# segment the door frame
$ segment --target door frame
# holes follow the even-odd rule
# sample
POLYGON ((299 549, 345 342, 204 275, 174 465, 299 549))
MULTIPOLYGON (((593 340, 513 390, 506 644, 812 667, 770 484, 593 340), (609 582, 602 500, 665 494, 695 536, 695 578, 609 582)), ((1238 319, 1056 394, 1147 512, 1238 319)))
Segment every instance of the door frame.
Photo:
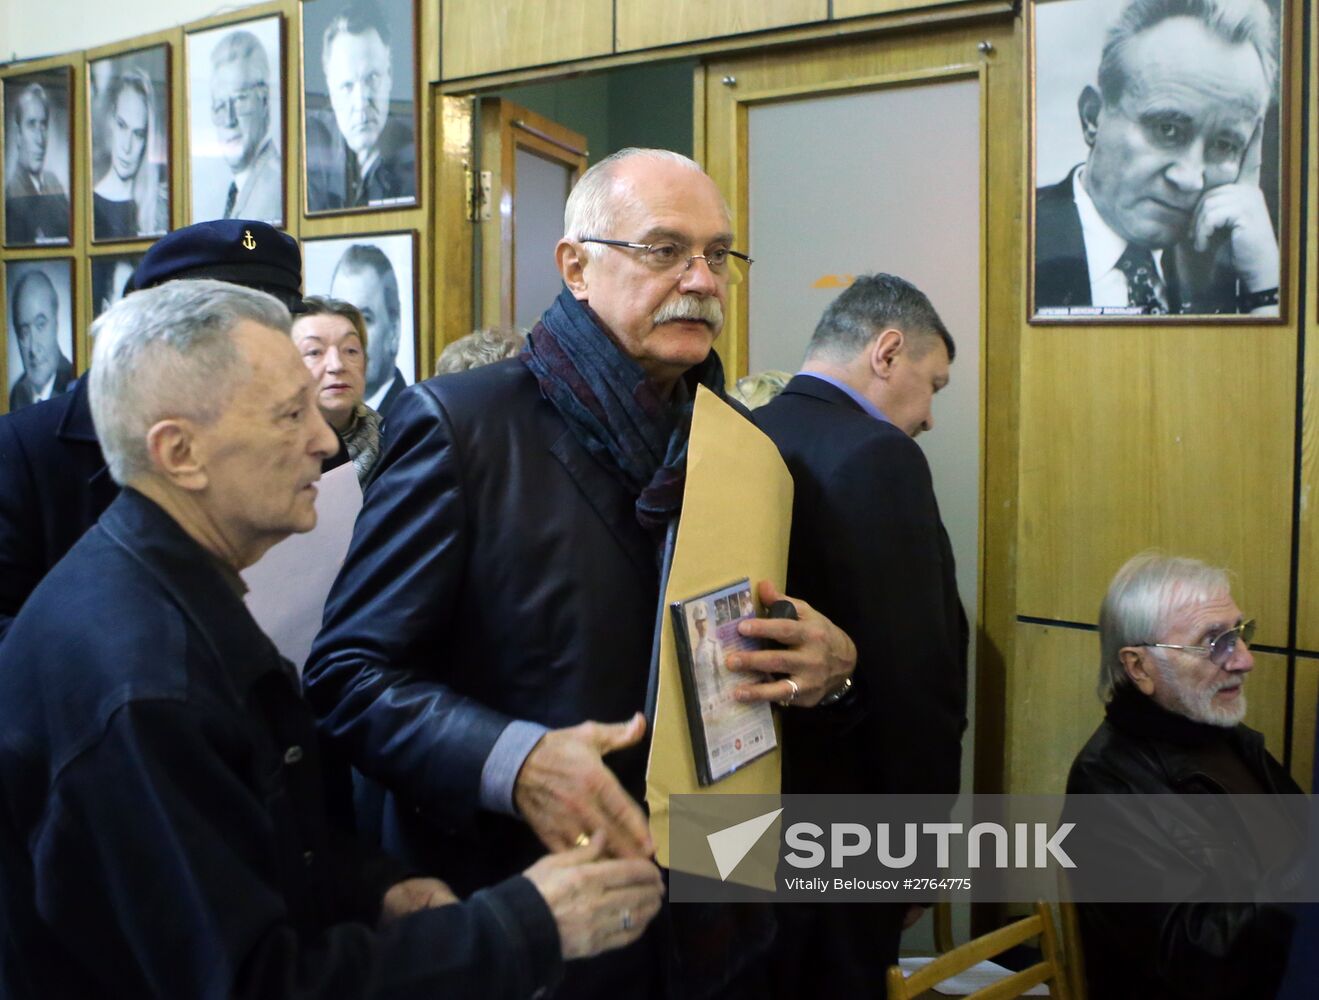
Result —
MULTIPOLYGON (((976 792, 1000 792, 1010 788, 1008 737, 1014 726, 1029 725, 1023 713, 1015 713, 1010 697, 1015 637, 1016 607, 1018 364, 1025 312, 1025 246, 1020 179, 1027 153, 1024 114, 1023 40, 1016 20, 936 27, 901 37, 879 36, 707 60, 695 73, 695 154, 730 200, 737 239, 749 253, 748 234, 747 120, 752 107, 778 101, 977 76, 979 81, 981 112, 980 326, 981 380, 978 619, 973 625, 976 647, 976 739, 973 787, 976 792), (837 68, 850 62, 854 68, 849 74, 837 68)), ((748 352, 746 289, 730 289, 727 332, 718 345, 731 381, 746 373, 748 352)))

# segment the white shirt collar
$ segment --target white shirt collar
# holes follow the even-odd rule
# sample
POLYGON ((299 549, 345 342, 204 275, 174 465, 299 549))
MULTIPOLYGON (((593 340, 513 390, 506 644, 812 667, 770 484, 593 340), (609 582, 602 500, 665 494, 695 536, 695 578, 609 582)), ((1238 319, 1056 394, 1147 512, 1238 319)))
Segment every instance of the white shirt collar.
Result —
POLYGON ((53 388, 58 372, 57 370, 34 396, 34 401, 38 402, 49 400, 53 392, 53 388))
POLYGON ((272 141, 268 136, 258 148, 247 167, 235 174, 232 181, 239 192, 243 191, 247 182, 251 175, 257 162, 261 159, 265 152, 265 149, 272 141))
MULTIPOLYGON (((1109 227, 1098 211, 1088 193, 1083 182, 1085 167, 1081 166, 1073 174, 1073 196, 1081 224, 1091 287, 1093 289, 1103 283, 1106 277, 1110 280, 1118 261, 1126 250, 1128 242, 1109 227)), ((1153 249, 1152 253, 1159 276, 1163 278, 1161 262, 1163 249, 1153 249)), ((1126 278, 1122 276, 1122 288, 1126 288, 1126 278)))
POLYGON ((372 409, 379 411, 380 406, 393 384, 394 378, 392 370, 390 375, 381 389, 371 396, 365 398, 365 404, 372 409))

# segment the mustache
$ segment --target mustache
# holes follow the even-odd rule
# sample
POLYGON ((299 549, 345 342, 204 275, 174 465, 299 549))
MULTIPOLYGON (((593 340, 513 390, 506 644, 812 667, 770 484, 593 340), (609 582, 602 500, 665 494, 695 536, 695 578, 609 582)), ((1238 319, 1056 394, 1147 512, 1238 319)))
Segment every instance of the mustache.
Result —
POLYGON ((656 325, 677 320, 695 320, 707 323, 716 335, 721 331, 724 321, 722 306, 717 298, 688 294, 682 294, 672 301, 664 304, 651 316, 652 323, 656 325))

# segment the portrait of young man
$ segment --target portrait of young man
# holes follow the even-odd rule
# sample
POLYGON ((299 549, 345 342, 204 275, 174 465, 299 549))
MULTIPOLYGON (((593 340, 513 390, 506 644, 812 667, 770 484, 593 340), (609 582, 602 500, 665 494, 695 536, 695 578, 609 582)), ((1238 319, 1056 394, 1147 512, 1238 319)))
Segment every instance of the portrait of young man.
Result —
POLYGON ((1282 0, 1205 0, 1189 5, 1179 0, 1062 0, 1034 5, 1035 115, 1034 312, 1039 319, 1200 315, 1278 316, 1282 294, 1278 199, 1281 163, 1278 118, 1282 72, 1279 29, 1282 0))
POLYGON ((413 204, 417 190, 414 8, 411 0, 329 0, 304 7, 302 31, 304 120, 307 211, 311 213, 413 204))
POLYGON ((6 266, 6 308, 8 379, 8 404, 10 412, 65 392, 73 381, 72 259, 60 258, 53 260, 15 261, 6 266))
POLYGON ((11 246, 69 243, 71 216, 69 193, 70 161, 69 92, 70 69, 60 68, 11 78, 4 80, 5 143, 3 152, 5 215, 4 244, 11 246))
POLYGON ((386 419, 396 399, 416 379, 416 354, 414 272, 415 236, 411 232, 304 241, 306 293, 347 301, 361 310, 367 328, 369 348, 364 402, 386 419))
POLYGON ((191 222, 236 218, 256 219, 278 226, 284 225, 284 164, 280 137, 283 124, 282 45, 279 17, 270 17, 188 34, 187 43, 189 169, 192 177, 191 222))

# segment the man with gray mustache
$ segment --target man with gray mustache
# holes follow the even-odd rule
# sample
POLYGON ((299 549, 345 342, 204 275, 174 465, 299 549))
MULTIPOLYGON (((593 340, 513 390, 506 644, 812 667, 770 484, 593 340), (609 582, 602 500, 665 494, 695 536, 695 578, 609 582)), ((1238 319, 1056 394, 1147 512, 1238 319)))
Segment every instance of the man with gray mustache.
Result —
MULTIPOLYGON (((681 509, 691 412, 698 385, 724 396, 724 372, 712 345, 722 326, 726 291, 751 261, 733 248, 730 215, 716 186, 692 160, 670 151, 625 149, 590 168, 569 196, 555 257, 564 285, 516 358, 422 382, 399 395, 386 425, 383 451, 305 673, 307 694, 325 729, 364 774, 387 787, 384 845, 451 883, 460 895, 499 880, 545 851, 560 852, 600 830, 610 856, 649 858, 654 851, 642 807, 646 754, 645 703, 665 538, 681 509)), ((678 907, 632 946, 570 967, 560 995, 576 997, 661 996, 680 989, 692 998, 746 987, 773 932, 767 908, 743 921, 704 914, 700 928, 684 926, 692 911, 678 907)), ((843 684, 856 659, 851 639, 800 601, 798 621, 749 622, 743 634, 774 638, 788 649, 743 655, 739 669, 783 675, 763 682, 743 681, 735 696, 744 701, 781 701, 806 709, 843 684)), ((782 595, 764 583, 759 595, 768 604, 782 595)))

